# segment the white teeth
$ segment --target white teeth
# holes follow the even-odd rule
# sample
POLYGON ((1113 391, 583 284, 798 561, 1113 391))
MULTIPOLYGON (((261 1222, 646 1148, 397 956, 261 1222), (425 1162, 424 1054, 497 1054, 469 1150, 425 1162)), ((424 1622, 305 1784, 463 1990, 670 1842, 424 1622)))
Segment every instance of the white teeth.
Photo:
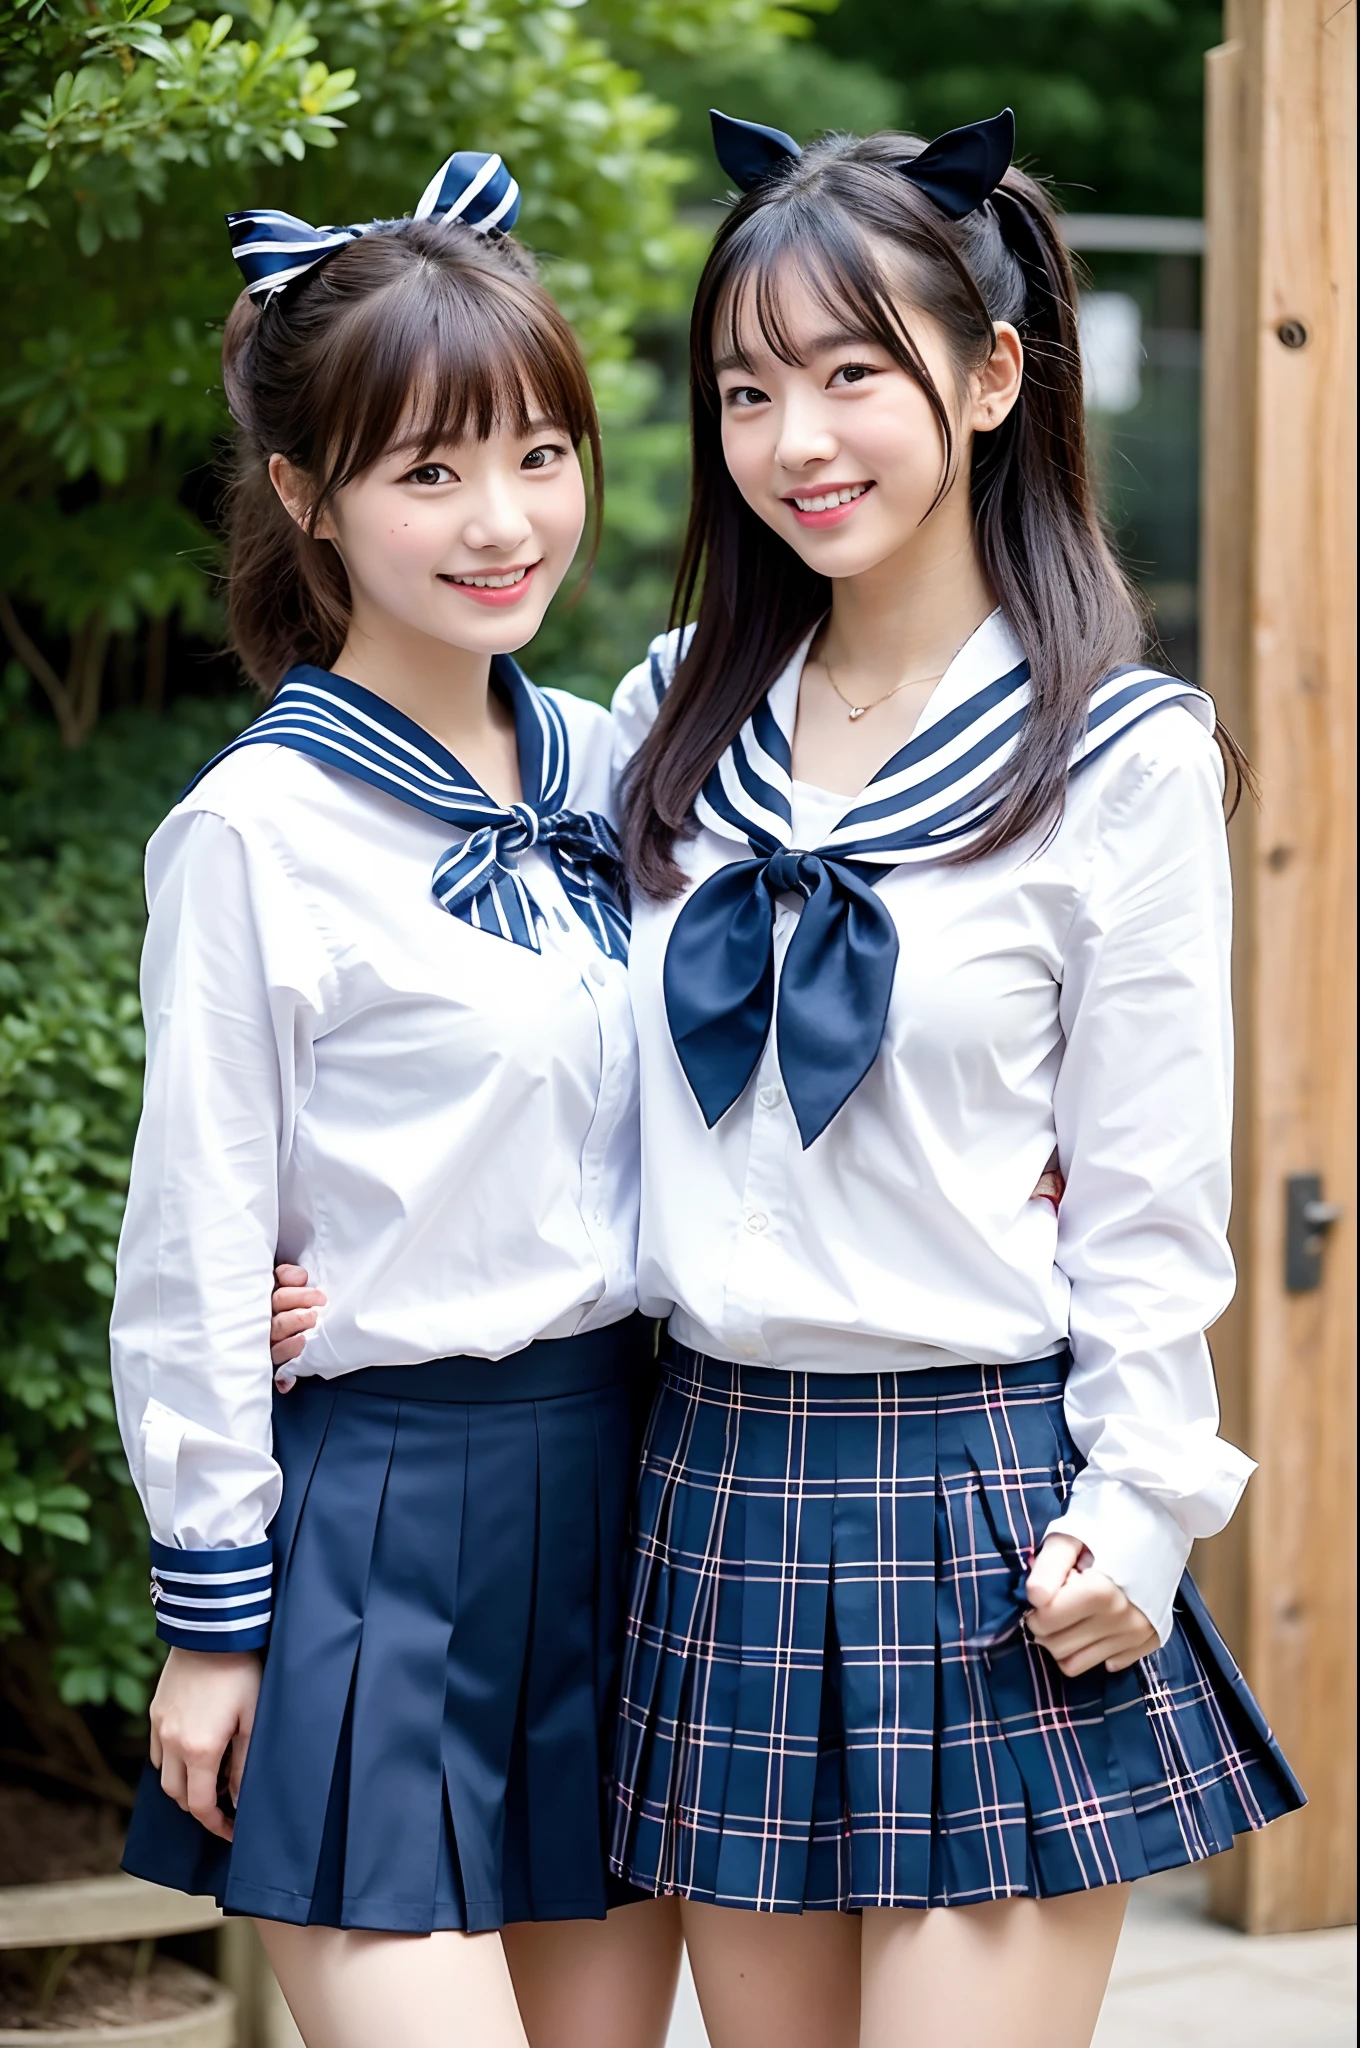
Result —
POLYGON ((478 576, 454 575, 446 579, 456 584, 468 587, 498 589, 511 587, 523 581, 528 572, 526 568, 500 576, 478 576))
POLYGON ((820 512, 855 500, 868 490, 868 484, 843 488, 838 492, 805 498, 795 497, 793 501, 797 509, 802 512, 820 512))

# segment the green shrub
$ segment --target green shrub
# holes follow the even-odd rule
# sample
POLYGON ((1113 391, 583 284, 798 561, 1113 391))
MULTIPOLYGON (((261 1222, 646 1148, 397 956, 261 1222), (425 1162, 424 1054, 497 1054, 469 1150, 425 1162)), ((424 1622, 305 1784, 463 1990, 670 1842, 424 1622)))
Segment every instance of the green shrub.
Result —
POLYGON ((109 1380, 107 1330, 116 1245, 140 1100, 143 1044, 136 970, 144 922, 141 848, 190 775, 242 724, 250 703, 240 699, 187 704, 162 721, 128 713, 111 719, 77 755, 63 747, 51 725, 19 720, 0 730, 0 791, 7 836, 0 849, 0 1632, 24 1640, 6 1646, 6 1693, 48 1759, 72 1775, 71 1724, 53 1706, 113 1706, 140 1714, 160 1661, 146 1589, 144 1522, 119 1445, 109 1380))

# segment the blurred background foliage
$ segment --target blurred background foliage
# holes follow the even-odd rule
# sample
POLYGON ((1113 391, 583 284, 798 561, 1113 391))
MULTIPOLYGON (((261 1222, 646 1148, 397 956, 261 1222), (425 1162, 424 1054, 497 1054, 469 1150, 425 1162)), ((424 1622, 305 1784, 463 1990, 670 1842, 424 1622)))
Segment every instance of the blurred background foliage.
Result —
POLYGON ((236 281, 220 216, 239 205, 279 205, 318 222, 403 214, 454 147, 498 147, 525 188, 520 230, 586 342, 605 420, 608 509, 599 566, 583 597, 560 596, 529 659, 532 674, 603 699, 665 618, 685 488, 685 304, 725 187, 708 151, 710 104, 808 136, 827 128, 940 127, 1014 104, 1025 154, 1073 211, 1193 214, 1199 209, 1201 52, 1219 36, 1218 9, 1174 0, 485 0, 0 0, 0 574, 0 1635, 0 1764, 119 1798, 159 1658, 144 1588, 144 1529, 117 1442, 108 1383, 106 1325, 116 1237, 140 1090, 141 846, 180 788, 254 707, 219 639, 216 463, 227 428, 217 350, 236 281))

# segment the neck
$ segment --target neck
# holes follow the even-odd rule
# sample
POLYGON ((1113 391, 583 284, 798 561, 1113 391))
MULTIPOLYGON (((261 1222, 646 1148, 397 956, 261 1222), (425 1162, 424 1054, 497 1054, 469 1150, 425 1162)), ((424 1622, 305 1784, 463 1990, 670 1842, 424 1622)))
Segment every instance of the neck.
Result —
POLYGON ((835 670, 852 674, 870 696, 908 679, 941 677, 962 645, 995 608, 996 600, 977 556, 966 483, 963 478, 900 550, 862 574, 833 582, 832 609, 818 652, 835 670))
POLYGON ((412 719, 460 759, 477 753, 491 731, 500 731, 511 715, 490 692, 491 655, 429 638, 391 619, 371 620, 356 606, 345 644, 333 665, 335 672, 373 692, 412 719))

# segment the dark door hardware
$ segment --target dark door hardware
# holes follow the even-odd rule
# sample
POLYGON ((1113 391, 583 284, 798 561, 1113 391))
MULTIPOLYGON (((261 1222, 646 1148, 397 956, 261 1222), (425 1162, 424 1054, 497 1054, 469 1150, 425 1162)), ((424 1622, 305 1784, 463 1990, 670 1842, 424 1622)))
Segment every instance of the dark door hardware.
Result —
POLYGON ((1322 1176, 1317 1174, 1290 1175, 1286 1181, 1285 1285, 1288 1292, 1295 1293, 1317 1290, 1322 1281, 1322 1258, 1328 1234, 1345 1213, 1342 1205, 1324 1200, 1322 1176))

